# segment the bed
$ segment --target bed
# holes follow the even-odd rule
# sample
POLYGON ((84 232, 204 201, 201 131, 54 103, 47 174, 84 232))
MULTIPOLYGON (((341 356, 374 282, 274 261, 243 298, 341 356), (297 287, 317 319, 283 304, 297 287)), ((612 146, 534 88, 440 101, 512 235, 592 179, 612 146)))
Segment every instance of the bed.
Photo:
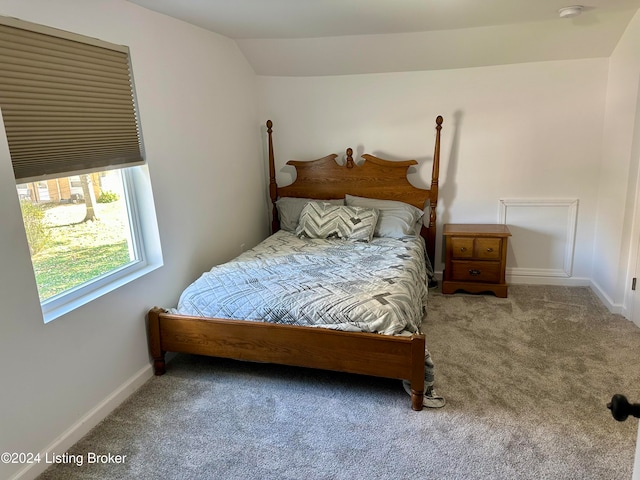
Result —
POLYGON ((417 165, 416 160, 388 161, 366 153, 361 164, 354 162, 352 149, 347 149, 345 163, 339 164, 335 154, 311 161, 287 161, 296 171, 295 181, 287 186, 277 186, 272 121, 267 122, 269 173, 269 194, 272 204, 272 235, 257 247, 228 263, 215 267, 182 292, 178 307, 171 309, 155 307, 148 312, 148 340, 156 376, 165 374, 165 352, 177 352, 322 369, 403 380, 414 410, 422 410, 425 397, 425 374, 430 364, 424 334, 419 331, 423 305, 417 305, 416 296, 425 297, 419 280, 435 258, 436 218, 442 116, 437 116, 430 189, 416 188, 407 179, 408 168, 417 165), (320 240, 304 229, 318 227, 313 221, 303 222, 319 212, 357 212, 355 225, 375 224, 381 212, 365 203, 381 201, 402 202, 426 213, 416 226, 417 235, 412 238, 390 239, 376 237, 366 229, 352 230, 353 236, 369 235, 364 241, 320 240), (281 204, 284 198, 305 204, 296 233, 286 232, 281 204), (329 264, 343 264, 343 258, 355 255, 347 269, 356 275, 345 280, 343 273, 309 264, 327 252, 331 253, 329 264), (372 274, 375 282, 405 289, 379 294, 365 286, 372 274), (302 292, 307 296, 316 284, 322 292, 294 307, 283 300, 296 297, 302 292), (333 289, 356 294, 353 300, 335 300, 333 289), (219 298, 200 287, 214 285, 225 290, 225 296, 219 298), (288 321, 291 311, 301 312, 307 323, 288 321), (321 324, 310 311, 322 311, 329 319, 330 324, 321 324), (384 264, 368 263, 371 258, 391 258, 395 261, 384 264), (342 199, 354 202, 352 207, 332 207, 342 199), (270 277, 275 283, 264 287, 261 277, 270 277), (284 280, 295 270, 306 275, 284 280), (368 314, 364 303, 381 309, 368 314), (409 258, 422 255, 423 266, 409 258), (361 289, 368 301, 359 301, 357 295, 361 289), (246 301, 256 291, 260 301, 246 301), (391 276, 389 271, 402 272, 402 277, 391 276), (318 301, 330 302, 319 308, 314 307, 318 301), (206 310, 202 305, 214 305, 217 310, 206 310), (240 264, 249 270, 240 273, 237 269, 240 264), (371 316, 371 326, 362 319, 371 316), (399 264, 404 259, 414 263, 399 264), (269 323, 274 314, 276 323, 269 323), (395 297, 404 299, 396 304, 395 297))

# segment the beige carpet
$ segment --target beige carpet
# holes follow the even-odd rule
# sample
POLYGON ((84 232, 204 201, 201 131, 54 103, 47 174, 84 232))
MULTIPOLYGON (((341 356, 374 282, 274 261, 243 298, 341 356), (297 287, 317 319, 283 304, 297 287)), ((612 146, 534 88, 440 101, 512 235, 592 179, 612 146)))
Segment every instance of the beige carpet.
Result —
POLYGON ((622 423, 613 420, 606 405, 614 393, 623 393, 633 402, 640 402, 640 329, 619 315, 611 315, 589 288, 514 285, 509 288, 509 299, 499 299, 491 295, 432 295, 427 325, 429 348, 436 362, 436 382, 447 399, 446 413, 461 422, 459 435, 464 436, 463 422, 473 424, 473 431, 486 431, 486 436, 469 439, 469 457, 486 448, 474 447, 473 443, 486 444, 500 437, 492 456, 499 472, 512 466, 514 473, 536 479, 536 465, 548 464, 551 473, 555 462, 558 474, 547 478, 631 478, 637 423, 634 418, 622 423), (573 468, 575 473, 573 477, 568 474, 573 468), (505 444, 504 435, 511 438, 505 444))
POLYGON ((588 288, 512 286, 508 300, 486 295, 444 295, 432 291, 429 314, 424 327, 436 368, 436 392, 447 398, 447 406, 438 410, 411 411, 409 399, 399 381, 288 367, 179 355, 170 363, 166 376, 154 378, 68 452, 86 458, 88 452, 127 455, 126 463, 115 465, 57 465, 42 474, 41 479, 323 479, 376 480, 420 478, 437 479, 620 479, 631 478, 638 422, 634 419, 616 423, 605 406, 614 393, 623 393, 633 402, 640 402, 640 329, 620 316, 610 315, 588 288))

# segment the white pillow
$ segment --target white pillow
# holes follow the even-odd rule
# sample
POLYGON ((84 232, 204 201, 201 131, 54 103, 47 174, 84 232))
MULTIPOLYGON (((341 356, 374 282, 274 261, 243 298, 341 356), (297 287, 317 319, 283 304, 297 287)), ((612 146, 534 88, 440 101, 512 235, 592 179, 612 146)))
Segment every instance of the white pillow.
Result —
POLYGON ((379 212, 378 222, 375 229, 374 236, 381 237, 401 238, 409 236, 415 236, 422 224, 417 222, 424 216, 424 211, 413 206, 399 201, 383 200, 349 195, 345 195, 345 204, 349 206, 357 206, 367 208, 376 208, 379 212))

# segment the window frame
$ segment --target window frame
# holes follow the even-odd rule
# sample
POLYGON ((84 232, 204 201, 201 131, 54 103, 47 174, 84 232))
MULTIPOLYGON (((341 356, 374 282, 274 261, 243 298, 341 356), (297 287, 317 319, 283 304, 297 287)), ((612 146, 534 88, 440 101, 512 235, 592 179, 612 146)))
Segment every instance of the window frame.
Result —
MULTIPOLYGON (((121 172, 122 177, 125 201, 131 234, 131 246, 135 251, 136 259, 127 264, 89 280, 77 286, 62 292, 40 302, 45 324, 120 287, 162 266, 161 254, 159 242, 154 242, 145 231, 139 203, 140 197, 140 187, 145 188, 140 183, 140 177, 135 170, 146 168, 143 166, 123 168, 121 172)), ((155 220, 152 225, 158 226, 155 220)))

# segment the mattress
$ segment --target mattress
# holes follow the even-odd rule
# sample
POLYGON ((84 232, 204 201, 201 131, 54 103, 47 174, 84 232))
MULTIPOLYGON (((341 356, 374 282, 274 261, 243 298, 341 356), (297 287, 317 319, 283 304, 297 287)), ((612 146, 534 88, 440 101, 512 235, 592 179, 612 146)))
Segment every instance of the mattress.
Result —
POLYGON ((195 316, 234 319, 377 333, 392 335, 418 332, 426 309, 428 286, 425 244, 421 237, 399 239, 375 237, 370 243, 328 239, 314 239, 300 238, 289 232, 279 231, 232 261, 213 267, 184 290, 174 313, 195 316))

